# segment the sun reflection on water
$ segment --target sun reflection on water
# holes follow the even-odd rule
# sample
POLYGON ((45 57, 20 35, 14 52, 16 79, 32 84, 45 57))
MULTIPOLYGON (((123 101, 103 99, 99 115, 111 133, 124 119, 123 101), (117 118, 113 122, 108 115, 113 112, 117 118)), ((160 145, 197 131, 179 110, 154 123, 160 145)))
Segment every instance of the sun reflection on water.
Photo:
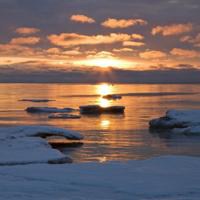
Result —
POLYGON ((98 104, 102 107, 105 107, 103 108, 111 106, 111 101, 110 101, 102 97, 109 94, 112 94, 113 92, 113 86, 109 84, 104 83, 99 85, 98 85, 96 89, 96 93, 101 96, 98 100, 98 104))
POLYGON ((101 127, 104 128, 109 128, 110 124, 110 120, 102 120, 101 123, 101 127))
POLYGON ((97 159, 100 161, 98 162, 103 163, 107 161, 107 158, 105 157, 101 157, 97 159))
POLYGON ((113 93, 113 89, 112 85, 111 85, 104 83, 105 84, 101 84, 97 86, 97 94, 102 96, 106 95, 111 94, 113 93))
POLYGON ((101 97, 98 102, 99 102, 99 104, 100 106, 105 108, 110 106, 111 105, 110 101, 101 97))

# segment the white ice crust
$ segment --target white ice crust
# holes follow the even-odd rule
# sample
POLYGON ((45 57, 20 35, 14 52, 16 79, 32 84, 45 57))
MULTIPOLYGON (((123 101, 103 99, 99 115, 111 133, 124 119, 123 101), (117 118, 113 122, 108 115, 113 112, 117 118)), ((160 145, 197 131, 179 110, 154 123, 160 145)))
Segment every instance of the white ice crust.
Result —
POLYGON ((51 147, 45 139, 40 137, 52 136, 52 135, 56 136, 60 136, 64 137, 68 139, 75 139, 79 140, 83 138, 78 132, 73 131, 55 127, 47 126, 17 126, 19 127, 0 128, 0 166, 11 165, 29 164, 34 163, 47 163, 52 160, 64 158, 66 156, 57 150, 51 148, 51 147))
POLYGON ((171 131, 175 133, 192 134, 200 134, 200 110, 171 110, 167 111, 165 116, 160 118, 156 119, 150 121, 150 127, 156 129, 171 129, 171 131))

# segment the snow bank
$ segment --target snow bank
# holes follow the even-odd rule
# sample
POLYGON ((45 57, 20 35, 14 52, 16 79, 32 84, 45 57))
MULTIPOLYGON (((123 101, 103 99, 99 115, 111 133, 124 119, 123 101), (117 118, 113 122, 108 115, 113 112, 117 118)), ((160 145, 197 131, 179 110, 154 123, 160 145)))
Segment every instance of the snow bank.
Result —
POLYGON ((125 163, 112 162, 104 164, 92 163, 65 165, 53 165, 43 164, 20 166, 4 167, 0 167, 0 199, 19 200, 30 200, 37 199, 48 200, 61 199, 90 200, 120 200, 124 199, 129 200, 182 200, 199 200, 200 192, 200 176, 198 176, 200 167, 200 158, 168 156, 166 157, 161 157, 148 160, 138 161, 132 161, 125 163))
POLYGON ((155 129, 171 129, 172 131, 172 132, 188 134, 200 134, 200 110, 170 110, 168 111, 167 111, 165 116, 160 118, 151 120, 149 124, 150 124, 150 128, 155 129))
POLYGON ((28 107, 26 110, 27 112, 32 113, 64 113, 76 111, 75 109, 71 108, 64 108, 48 107, 28 107))
POLYGON ((65 137, 69 139, 74 139, 79 140, 83 138, 80 134, 76 132, 54 127, 42 126, 20 126, 18 127, 0 128, 0 166, 11 165, 17 165, 37 163, 56 163, 71 162, 72 160, 64 155, 60 152, 56 150, 51 148, 47 141, 40 137, 55 136, 61 136, 65 137))
POLYGON ((57 136, 62 136, 68 139, 77 140, 83 139, 83 136, 79 133, 78 132, 64 129, 51 126, 19 126, 15 127, 12 127, 0 128, 0 140, 5 139, 13 139, 21 137, 40 137, 57 136))

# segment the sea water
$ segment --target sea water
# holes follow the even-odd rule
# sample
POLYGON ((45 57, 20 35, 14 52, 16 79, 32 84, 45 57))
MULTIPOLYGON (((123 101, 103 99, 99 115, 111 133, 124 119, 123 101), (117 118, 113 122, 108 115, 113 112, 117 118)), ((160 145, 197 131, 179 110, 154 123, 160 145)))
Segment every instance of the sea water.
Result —
MULTIPOLYGON (((75 162, 84 162, 97 161, 102 162, 114 160, 119 160, 121 161, 135 159, 145 159, 162 155, 181 155, 200 156, 200 136, 195 136, 173 135, 169 133, 158 132, 158 133, 149 131, 148 121, 152 119, 164 115, 167 110, 172 109, 200 109, 200 85, 189 85, 181 84, 177 85, 157 84, 126 84, 124 85, 103 83, 94 85, 64 84, 0 84, 0 126, 35 125, 51 125, 78 131, 85 136, 82 144, 67 145, 59 149, 64 153, 71 156, 75 162), (29 114, 24 110, 28 107, 35 106, 64 108, 65 107, 78 108, 82 105, 100 105, 104 107, 114 105, 122 105, 126 107, 124 115, 101 114, 103 115, 84 115, 79 119, 49 119, 47 114, 29 114), (101 97, 108 94, 118 94, 122 95, 122 99, 118 100, 107 100, 101 97), (45 102, 20 101, 23 99, 48 99, 53 101, 45 102)), ((73 114, 79 114, 78 111, 73 114)))

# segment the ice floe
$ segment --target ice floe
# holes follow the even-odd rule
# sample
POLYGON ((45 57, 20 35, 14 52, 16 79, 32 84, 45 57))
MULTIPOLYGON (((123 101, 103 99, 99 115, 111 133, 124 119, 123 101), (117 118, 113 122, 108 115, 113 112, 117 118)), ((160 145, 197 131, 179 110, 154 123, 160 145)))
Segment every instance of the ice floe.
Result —
POLYGON ((113 100, 117 100, 122 98, 122 96, 121 95, 111 94, 109 95, 104 95, 103 97, 104 99, 113 100))
POLYGON ((85 106, 80 106, 80 110, 81 114, 102 114, 106 113, 113 114, 123 114, 125 109, 125 107, 123 106, 116 106, 102 107, 98 105, 89 105, 85 106))
POLYGON ((76 111, 75 109, 71 108, 64 108, 48 107, 29 107, 25 110, 29 113, 64 113, 76 111))
POLYGON ((18 101, 30 102, 39 103, 41 103, 44 102, 42 103, 54 101, 56 100, 44 99, 22 99, 18 101))
POLYGON ((84 138, 77 132, 60 128, 48 126, 17 126, 19 127, 14 127, 0 128, 0 166, 4 165, 18 165, 38 163, 52 163, 50 164, 68 162, 72 160, 67 157, 57 150, 51 148, 50 144, 42 137, 55 136, 61 136, 71 140, 80 140, 84 138))
POLYGON ((79 119, 82 117, 80 115, 66 114, 51 114, 53 115, 49 115, 48 118, 51 119, 79 119))
POLYGON ((167 111, 165 116, 161 117, 160 118, 151 120, 149 124, 151 129, 169 129, 173 132, 175 133, 192 134, 200 134, 200 110, 171 110, 167 111))

